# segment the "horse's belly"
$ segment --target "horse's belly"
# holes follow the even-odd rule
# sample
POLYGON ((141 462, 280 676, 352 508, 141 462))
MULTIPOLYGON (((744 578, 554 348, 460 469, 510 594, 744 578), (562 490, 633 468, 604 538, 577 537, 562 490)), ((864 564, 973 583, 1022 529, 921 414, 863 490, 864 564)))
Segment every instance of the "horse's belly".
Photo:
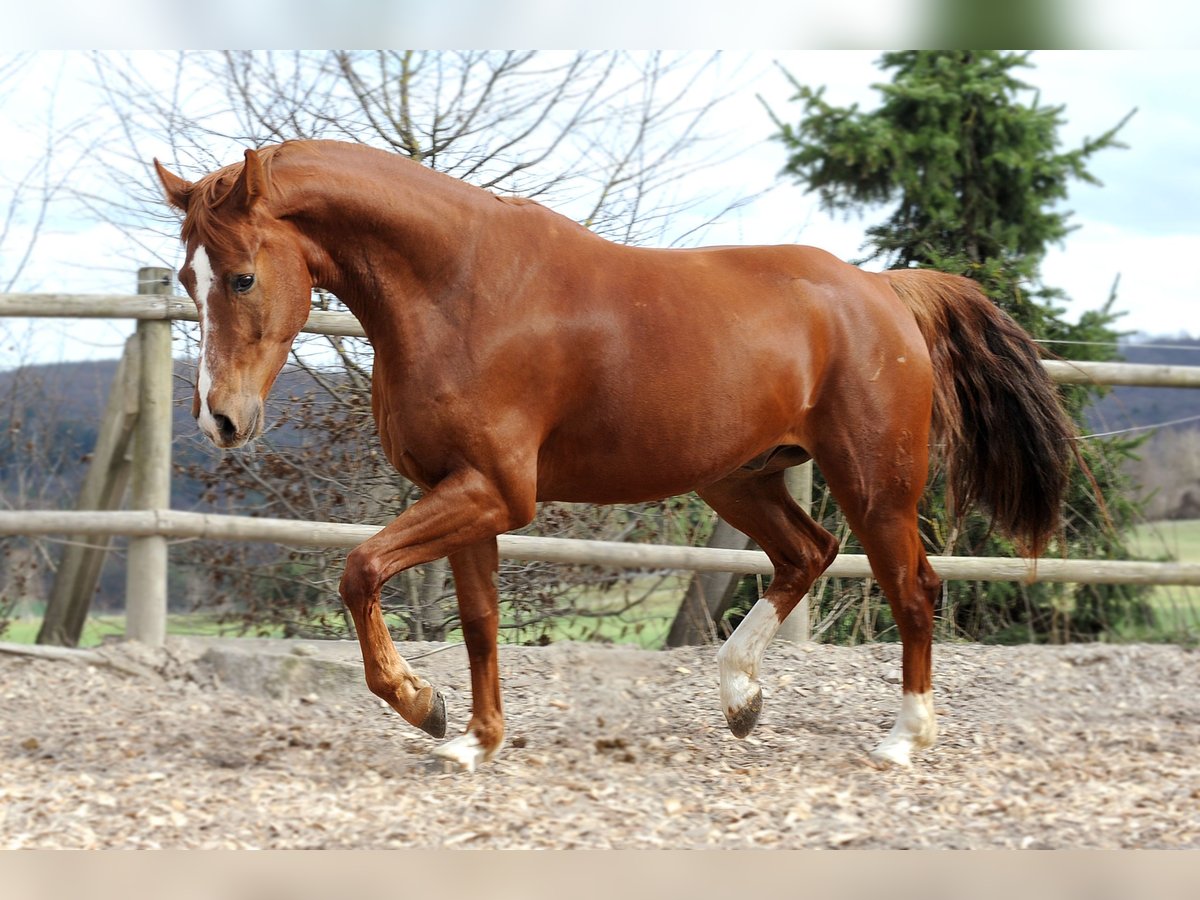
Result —
POLYGON ((544 444, 538 459, 538 500, 598 503, 631 503, 659 499, 684 493, 713 483, 767 452, 778 443, 773 437, 741 434, 735 441, 728 437, 691 440, 671 434, 669 429, 661 429, 650 435, 629 432, 611 435, 584 433, 576 436, 557 434, 544 444))

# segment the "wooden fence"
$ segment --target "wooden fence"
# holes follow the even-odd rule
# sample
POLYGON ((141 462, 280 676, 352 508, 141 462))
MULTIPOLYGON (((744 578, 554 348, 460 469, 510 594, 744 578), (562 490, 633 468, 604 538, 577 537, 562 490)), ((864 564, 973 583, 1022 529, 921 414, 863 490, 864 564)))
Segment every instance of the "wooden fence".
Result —
MULTIPOLYGON (((126 635, 152 645, 162 645, 166 626, 168 541, 182 539, 265 541, 297 546, 352 547, 378 530, 375 526, 321 523, 193 513, 170 509, 172 367, 170 320, 198 320, 192 301, 173 295, 169 269, 141 269, 135 295, 0 294, 0 316, 79 318, 126 318, 138 320, 137 333, 129 341, 106 412, 92 467, 75 511, 0 511, 0 535, 66 535, 70 538, 39 641, 70 644, 78 636, 80 603, 67 600, 90 597, 99 573, 98 561, 112 535, 130 537, 127 573, 126 635), (127 481, 130 487, 130 510, 118 511, 127 481)), ((762 552, 560 539, 507 535, 500 537, 500 555, 513 559, 645 569, 771 574, 771 566, 762 552)), ((943 579, 1200 585, 1200 564, 1044 559, 1034 563, 1023 559, 937 557, 930 560, 943 579)), ((1059 383, 1186 387, 1200 387, 1200 367, 1047 361, 1046 369, 1059 383)), ((350 313, 314 311, 303 331, 317 334, 364 337, 361 327, 350 313)), ((829 575, 862 578, 871 573, 864 556, 842 555, 830 566, 829 575)))

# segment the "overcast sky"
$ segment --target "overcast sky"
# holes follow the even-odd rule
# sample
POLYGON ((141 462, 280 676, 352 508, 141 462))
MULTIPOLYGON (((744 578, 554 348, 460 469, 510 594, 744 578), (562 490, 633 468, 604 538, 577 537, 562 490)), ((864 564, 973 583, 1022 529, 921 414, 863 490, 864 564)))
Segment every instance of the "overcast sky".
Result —
MULTIPOLYGON (((1068 148, 1109 128, 1134 107, 1139 110, 1122 134, 1128 150, 1109 150, 1093 158, 1092 169, 1104 186, 1075 185, 1069 204, 1077 229, 1043 267, 1045 281, 1068 292, 1071 318, 1104 302, 1115 277, 1121 276, 1118 308, 1127 312, 1123 327, 1150 335, 1200 335, 1200 54, 1183 50, 1037 52, 1024 78, 1041 90, 1043 104, 1065 104, 1067 123, 1060 135, 1068 148)), ((757 94, 786 118, 797 109, 787 103, 790 87, 775 65, 777 61, 803 83, 828 86, 827 98, 836 104, 875 104, 871 83, 886 79, 874 65, 878 52, 820 51, 762 52, 731 55, 728 65, 738 87, 723 112, 731 133, 749 150, 722 166, 704 173, 704 181, 765 195, 704 233, 704 243, 809 242, 848 258, 860 252, 865 221, 832 219, 818 210, 815 199, 776 177, 784 161, 782 146, 768 140, 772 128, 757 94)), ((14 290, 48 292, 131 292, 136 265, 178 261, 174 242, 138 249, 114 227, 94 221, 66 200, 51 209, 48 224, 14 290)), ((55 121, 65 123, 94 109, 97 97, 90 86, 91 67, 82 53, 43 52, 27 68, 21 90, 0 96, 0 216, 13 183, 29 169, 44 150, 48 101, 55 90, 55 121)), ((114 356, 129 324, 41 322, 31 333, 10 320, 1 332, 0 365, 36 361, 114 356)), ((17 221, 0 253, 0 286, 14 270, 22 224, 17 221)))

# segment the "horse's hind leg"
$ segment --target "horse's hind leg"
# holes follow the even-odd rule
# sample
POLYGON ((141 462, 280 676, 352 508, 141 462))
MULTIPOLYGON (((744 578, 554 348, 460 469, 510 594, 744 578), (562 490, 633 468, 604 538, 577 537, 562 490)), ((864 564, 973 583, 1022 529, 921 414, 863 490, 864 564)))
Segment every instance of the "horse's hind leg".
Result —
POLYGON ((732 733, 739 737, 745 737, 756 724, 761 708, 761 689, 757 678, 763 653, 781 624, 836 555, 838 542, 795 503, 787 490, 783 471, 765 474, 738 473, 699 492, 700 496, 726 521, 756 541, 770 559, 776 571, 770 587, 718 652, 721 703, 732 733))
POLYGON ((941 582, 926 558, 916 526, 916 508, 911 513, 890 523, 880 519, 855 530, 868 554, 873 571, 887 598, 902 641, 902 670, 903 692, 900 712, 890 732, 871 754, 877 761, 909 765, 911 751, 931 747, 936 740, 937 730, 932 691, 932 640, 934 609, 940 590, 941 582))
POLYGON ((900 712, 890 733, 870 754, 878 761, 908 766, 912 750, 932 746, 938 734, 932 699, 932 647, 933 611, 942 584, 926 558, 918 529, 917 503, 924 487, 927 458, 924 435, 901 429, 890 432, 894 439, 886 451, 856 444, 855 453, 827 453, 821 465, 826 481, 870 560, 872 571, 887 598, 902 641, 902 670, 903 692, 900 712))

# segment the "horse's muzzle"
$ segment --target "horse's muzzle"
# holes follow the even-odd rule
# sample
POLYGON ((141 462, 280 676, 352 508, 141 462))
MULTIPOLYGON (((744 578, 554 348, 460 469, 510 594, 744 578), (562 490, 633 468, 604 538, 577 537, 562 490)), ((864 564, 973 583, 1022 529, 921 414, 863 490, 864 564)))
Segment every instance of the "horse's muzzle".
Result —
POLYGON ((258 437, 262 431, 263 412, 261 403, 257 403, 240 415, 231 415, 226 412, 215 410, 207 414, 203 413, 198 417, 199 427, 216 446, 222 449, 230 449, 239 447, 258 437))

